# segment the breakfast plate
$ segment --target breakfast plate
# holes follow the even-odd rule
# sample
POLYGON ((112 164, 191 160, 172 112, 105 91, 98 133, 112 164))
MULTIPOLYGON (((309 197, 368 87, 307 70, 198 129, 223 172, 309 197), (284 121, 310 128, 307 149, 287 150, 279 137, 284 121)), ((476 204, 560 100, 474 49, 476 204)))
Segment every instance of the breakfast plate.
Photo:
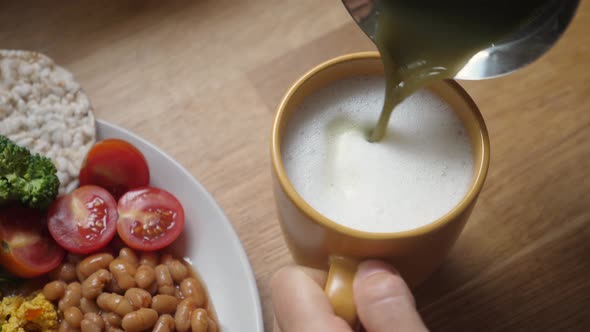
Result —
POLYGON ((173 251, 190 262, 205 284, 222 332, 242 331, 263 332, 263 324, 260 300, 253 272, 241 242, 231 224, 211 195, 185 168, 158 148, 129 131, 104 121, 96 120, 98 140, 109 138, 123 139, 133 144, 144 154, 150 169, 150 183, 174 194, 184 206, 186 222, 183 234, 173 245, 173 251))

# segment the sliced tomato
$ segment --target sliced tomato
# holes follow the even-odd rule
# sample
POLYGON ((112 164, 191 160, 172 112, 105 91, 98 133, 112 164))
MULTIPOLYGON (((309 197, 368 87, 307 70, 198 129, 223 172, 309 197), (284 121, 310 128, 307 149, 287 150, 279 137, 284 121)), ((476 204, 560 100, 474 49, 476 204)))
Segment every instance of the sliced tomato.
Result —
POLYGON ((144 156, 135 146, 123 140, 117 139, 106 139, 95 144, 88 153, 83 163, 79 177, 80 185, 96 185, 106 189, 117 199, 126 192, 131 189, 148 185, 150 176, 148 165, 144 156))
POLYGON ((17 276, 25 278, 29 278, 39 276, 52 270, 60 264, 64 257, 65 253, 63 249, 57 245, 47 231, 45 215, 36 210, 17 206, 11 206, 0 209, 0 262, 5 269, 17 276))
POLYGON ((170 193, 164 190, 152 187, 144 187, 129 191, 121 197, 118 203, 119 220, 117 226, 117 230, 120 237, 128 246, 134 249, 146 251, 153 251, 166 247, 179 237, 184 227, 185 220, 183 207, 177 199, 170 193))
POLYGON ((116 226, 118 217, 116 201, 110 193, 104 189, 93 185, 87 185, 79 188, 67 195, 59 197, 50 207, 48 214, 48 226, 51 234, 58 244, 72 253, 85 254, 94 252, 106 246, 116 233, 116 226))

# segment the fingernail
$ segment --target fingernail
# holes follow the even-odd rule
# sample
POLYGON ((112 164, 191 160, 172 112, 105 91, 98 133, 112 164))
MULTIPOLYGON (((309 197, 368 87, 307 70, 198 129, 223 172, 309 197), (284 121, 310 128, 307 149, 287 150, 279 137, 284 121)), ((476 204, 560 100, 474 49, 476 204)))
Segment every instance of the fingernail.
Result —
POLYGON ((355 278, 359 280, 367 278, 371 276, 379 273, 383 273, 398 274, 398 272, 390 265, 384 262, 376 260, 368 260, 370 261, 365 261, 360 264, 359 265, 355 278))

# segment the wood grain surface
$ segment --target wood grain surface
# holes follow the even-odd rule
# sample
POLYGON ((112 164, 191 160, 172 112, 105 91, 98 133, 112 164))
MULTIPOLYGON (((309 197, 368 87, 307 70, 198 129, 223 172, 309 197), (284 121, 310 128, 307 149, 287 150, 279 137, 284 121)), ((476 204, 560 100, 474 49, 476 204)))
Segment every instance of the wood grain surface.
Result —
MULTIPOLYGON (((226 212, 241 237, 256 274, 264 308, 266 329, 270 330, 273 322, 268 283, 274 271, 292 262, 279 230, 271 189, 268 147, 273 110, 289 84, 306 70, 324 60, 343 53, 374 49, 365 36, 357 29, 338 0, 166 1, 0 1, 0 47, 42 51, 73 72, 90 96, 98 117, 134 131, 171 154, 208 188, 226 212)), ((492 148, 492 161, 488 180, 470 222, 442 268, 415 292, 419 309, 429 327, 434 331, 590 331, 590 4, 583 0, 578 15, 562 40, 542 59, 518 73, 494 80, 461 83, 479 105, 489 126, 492 148)))

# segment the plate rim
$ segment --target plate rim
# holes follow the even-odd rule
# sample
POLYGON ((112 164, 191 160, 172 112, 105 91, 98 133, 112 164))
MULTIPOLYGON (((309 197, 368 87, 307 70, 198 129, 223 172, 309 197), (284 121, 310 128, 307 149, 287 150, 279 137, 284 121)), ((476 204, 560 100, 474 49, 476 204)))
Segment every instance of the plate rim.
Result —
POLYGON ((124 133, 143 143, 161 154, 169 160, 187 176, 191 179, 192 184, 198 187, 204 194, 205 199, 216 211, 221 216, 223 226, 231 238, 237 241, 238 257, 247 275, 247 283, 251 291, 255 296, 254 301, 256 305, 254 309, 256 316, 256 331, 264 332, 264 324, 261 300, 260 295, 252 265, 241 240, 234 226, 230 221, 224 211, 204 185, 180 163, 154 144, 130 130, 102 119, 96 118, 95 121, 97 126, 108 127, 124 133))

